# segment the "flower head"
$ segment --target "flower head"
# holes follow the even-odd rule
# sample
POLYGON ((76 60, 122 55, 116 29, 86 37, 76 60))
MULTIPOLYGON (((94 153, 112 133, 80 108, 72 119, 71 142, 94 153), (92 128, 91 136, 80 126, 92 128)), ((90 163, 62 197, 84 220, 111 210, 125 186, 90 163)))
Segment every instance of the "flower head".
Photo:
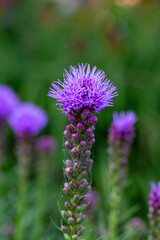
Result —
POLYGON ((42 153, 49 153, 55 150, 57 144, 55 139, 52 136, 48 135, 44 135, 40 137, 37 140, 36 144, 36 148, 37 152, 42 153))
POLYGON ((99 112, 99 111, 107 106, 113 106, 113 100, 112 98, 118 95, 116 91, 116 87, 107 79, 105 73, 101 70, 97 70, 96 65, 91 71, 90 65, 84 64, 79 64, 78 68, 71 66, 69 71, 65 70, 64 77, 64 83, 59 80, 57 82, 53 82, 48 95, 49 96, 57 100, 59 106, 59 110, 66 114, 73 110, 80 110, 84 108, 89 108, 95 112, 99 112))
POLYGON ((158 240, 160 236, 160 204, 160 182, 157 183, 159 184, 155 184, 154 182, 151 182, 151 191, 149 195, 149 201, 148 203, 149 207, 149 211, 148 215, 152 229, 150 233, 156 238, 156 236, 158 240))
POLYGON ((11 88, 6 85, 1 84, 0 87, 0 119, 4 119, 8 118, 11 113, 14 109, 19 103, 19 101, 18 97, 11 88))
POLYGON ((44 128, 46 126, 48 119, 46 112, 37 106, 31 103, 21 103, 15 110, 10 117, 8 123, 9 121, 9 123, 13 129, 16 135, 20 136, 24 134, 33 135, 31 136, 38 134, 40 130, 44 128))
POLYGON ((117 130, 118 131, 120 132, 125 131, 131 127, 136 123, 137 119, 136 115, 133 111, 129 111, 125 112, 121 111, 123 112, 119 112, 121 113, 119 114, 116 112, 113 113, 113 123, 117 130))
POLYGON ((135 232, 140 236, 144 236, 146 233, 147 227, 143 219, 139 217, 134 217, 128 221, 125 227, 126 231, 131 231, 135 232))
POLYGON ((109 129, 111 138, 118 139, 126 141, 132 140, 134 137, 135 136, 134 131, 134 124, 136 123, 137 119, 136 114, 132 111, 130 111, 124 112, 123 111, 119 114, 116 112, 113 113, 113 121, 110 130, 109 129))
POLYGON ((160 183, 159 181, 157 185, 153 182, 151 182, 151 191, 149 197, 150 198, 149 205, 151 205, 155 208, 158 208, 159 210, 159 215, 160 213, 160 183))

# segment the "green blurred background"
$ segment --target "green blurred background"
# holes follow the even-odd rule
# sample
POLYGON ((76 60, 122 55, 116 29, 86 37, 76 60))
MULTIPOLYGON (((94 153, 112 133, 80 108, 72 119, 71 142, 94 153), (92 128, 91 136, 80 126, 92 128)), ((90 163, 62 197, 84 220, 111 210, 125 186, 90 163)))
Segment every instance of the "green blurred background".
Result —
MULTIPOLYGON (((57 150, 50 162, 51 170, 48 194, 48 203, 45 215, 46 223, 44 231, 39 239, 47 239, 47 235, 52 239, 63 239, 51 222, 49 216, 58 224, 60 223, 57 207, 57 201, 63 181, 63 174, 62 170, 63 164, 63 132, 68 119, 56 109, 55 101, 47 96, 51 82, 58 78, 63 79, 64 68, 68 69, 70 65, 76 65, 83 62, 104 70, 109 78, 117 88, 119 95, 114 101, 114 107, 102 110, 96 125, 96 143, 93 150, 94 163, 92 179, 93 185, 98 191, 100 196, 99 201, 100 208, 96 216, 98 222, 103 222, 102 233, 105 229, 105 217, 102 211, 107 215, 107 179, 106 175, 107 157, 107 133, 112 117, 112 112, 131 109, 135 111, 138 117, 138 121, 136 125, 136 137, 129 161, 129 183, 126 190, 125 199, 129 209, 136 205, 138 210, 132 214, 146 219, 147 213, 147 202, 149 190, 149 181, 154 180, 160 180, 160 92, 160 0, 61 0, 0 0, 0 83, 8 84, 19 94, 22 101, 31 101, 47 110, 49 115, 49 126, 42 132, 52 134, 58 142, 57 150)), ((15 189, 11 178, 7 183, 11 199, 0 219, 3 224, 4 219, 10 220, 14 214, 11 209, 14 204, 15 189)), ((31 232, 34 216, 32 207, 29 205, 26 219, 28 219, 27 232, 24 239, 34 239, 31 232)), ((6 164, 6 174, 10 174, 8 169, 15 169, 16 161, 12 150, 11 156, 6 164)), ((14 147, 13 133, 8 129, 9 143, 10 150, 14 147)), ((32 190, 28 201, 32 206, 32 190)))

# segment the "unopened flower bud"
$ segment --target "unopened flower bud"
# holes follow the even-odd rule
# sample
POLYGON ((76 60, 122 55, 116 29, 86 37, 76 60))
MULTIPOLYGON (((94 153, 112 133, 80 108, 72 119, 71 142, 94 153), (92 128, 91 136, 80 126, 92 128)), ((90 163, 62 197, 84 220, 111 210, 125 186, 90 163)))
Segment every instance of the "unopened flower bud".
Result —
POLYGON ((75 175, 74 174, 72 167, 67 167, 66 169, 65 167, 65 172, 68 177, 71 178, 75 175))
POLYGON ((87 217, 84 213, 84 215, 80 215, 77 219, 76 223, 79 223, 77 224, 81 223, 87 219, 87 217))
POLYGON ((89 148, 93 146, 91 145, 93 145, 95 141, 93 139, 89 138, 85 141, 87 142, 87 147, 89 148))
POLYGON ((85 229, 85 228, 86 227, 82 226, 78 228, 77 231, 76 231, 78 236, 80 236, 84 233, 85 229))
POLYGON ((73 149, 72 148, 72 144, 68 141, 65 142, 65 147, 69 150, 73 149))
POLYGON ((72 161, 67 159, 65 162, 67 168, 68 167, 72 167, 73 165, 72 161))
POLYGON ((68 215, 67 211, 62 210, 61 213, 61 215, 64 221, 67 222, 68 221, 69 213, 68 215))
POLYGON ((77 184, 75 181, 70 181, 70 186, 72 190, 77 190, 78 185, 77 184))
POLYGON ((73 217, 69 217, 68 220, 68 224, 73 225, 75 224, 75 219, 73 217))
POLYGON ((66 130, 70 133, 74 133, 74 128, 71 124, 66 126, 66 130))
POLYGON ((70 134, 66 129, 63 134, 64 134, 65 138, 69 139, 70 138, 70 134))
POLYGON ((69 234, 70 232, 70 228, 67 226, 63 225, 62 227, 61 225, 61 231, 66 234, 69 234))
POLYGON ((72 208, 72 203, 68 201, 65 202, 65 207, 69 210, 73 209, 72 208))
POLYGON ((78 130, 81 130, 79 131, 83 130, 84 126, 83 123, 79 122, 77 125, 78 130))
POLYGON ((88 128, 85 132, 86 135, 88 135, 92 134, 93 131, 92 128, 88 128))
POLYGON ((73 235, 72 238, 74 240, 78 240, 78 235, 73 235))
POLYGON ((92 151, 88 150, 86 151, 82 154, 82 158, 86 158, 90 156, 91 152, 92 151))
POLYGON ((75 134, 72 134, 72 139, 74 139, 74 141, 78 142, 79 138, 79 135, 77 133, 73 133, 75 134))
POLYGON ((72 209, 72 203, 67 201, 66 200, 65 204, 64 204, 67 209, 70 210, 72 209))
POLYGON ((78 150, 77 152, 78 149, 74 148, 72 148, 70 152, 73 157, 76 158, 78 154, 78 150))
POLYGON ((77 122, 76 118, 72 115, 69 116, 69 121, 72 123, 76 123, 77 122))
POLYGON ((89 115, 90 114, 90 110, 88 109, 84 109, 82 113, 85 115, 89 115))
POLYGON ((82 118, 85 119, 89 116, 90 112, 90 110, 88 109, 84 109, 81 115, 82 118))
POLYGON ((84 148, 86 146, 86 142, 85 141, 81 141, 79 145, 81 147, 79 148, 84 148))
POLYGON ((90 136, 92 139, 96 136, 94 134, 93 132, 90 136))
POLYGON ((95 138, 93 138, 91 144, 92 142, 92 146, 95 142, 95 138))
POLYGON ((94 133, 92 133, 88 136, 87 141, 92 143, 92 139, 93 140, 95 136, 94 133))
POLYGON ((98 120, 97 117, 93 116, 92 115, 89 119, 89 123, 90 125, 94 125, 97 121, 98 120))
POLYGON ((88 171, 90 171, 92 167, 93 163, 93 160, 91 159, 87 159, 84 163, 84 165, 88 171))
POLYGON ((74 171, 79 172, 81 169, 80 163, 79 162, 75 162, 73 167, 74 171))
POLYGON ((88 186, 88 181, 85 179, 83 179, 80 183, 79 190, 81 191, 85 190, 88 186))
POLYGON ((68 196, 72 196, 72 192, 71 191, 68 183, 66 182, 64 185, 63 192, 64 190, 64 194, 65 192, 68 196))
POLYGON ((65 182, 64 185, 65 188, 69 188, 69 183, 67 182, 65 182))

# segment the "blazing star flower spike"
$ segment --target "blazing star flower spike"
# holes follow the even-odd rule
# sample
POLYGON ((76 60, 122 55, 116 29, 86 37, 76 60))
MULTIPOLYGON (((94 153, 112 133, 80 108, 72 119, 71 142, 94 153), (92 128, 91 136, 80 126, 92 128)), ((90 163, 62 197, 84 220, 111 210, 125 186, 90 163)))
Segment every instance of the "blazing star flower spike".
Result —
POLYGON ((19 103, 19 99, 18 97, 11 88, 6 85, 2 84, 0 84, 0 119, 4 119, 8 118, 11 113, 14 109, 19 103))
POLYGON ((65 162, 64 171, 66 179, 63 190, 64 194, 67 195, 68 199, 65 203, 65 210, 61 210, 62 222, 61 230, 64 234, 65 239, 70 240, 79 239, 85 230, 85 226, 80 226, 86 219, 85 209, 87 209, 89 202, 86 201, 89 196, 85 196, 91 188, 89 179, 93 161, 90 157, 92 145, 95 143, 95 137, 94 133, 95 125, 98 119, 93 114, 108 106, 113 106, 112 98, 117 96, 116 88, 106 77, 105 73, 101 70, 99 70, 95 67, 91 71, 90 65, 84 64, 86 65, 80 64, 78 68, 70 66, 70 70, 69 72, 65 70, 64 77, 64 82, 58 81, 52 83, 52 88, 50 89, 49 96, 54 98, 58 101, 59 108, 64 113, 69 115, 69 120, 70 124, 66 126, 66 130, 64 132, 64 137, 66 138, 65 145, 66 149, 69 153, 68 158, 65 162))
POLYGON ((43 129, 45 127, 48 121, 48 118, 46 112, 44 111, 39 107, 31 103, 21 103, 15 110, 11 116, 10 117, 8 122, 17 136, 22 136, 20 135, 27 134, 33 136, 38 134, 42 128, 43 129))
POLYGON ((64 83, 59 80, 57 82, 53 82, 48 95, 49 96, 57 100, 59 106, 59 110, 66 114, 71 112, 71 110, 75 111, 76 110, 80 110, 84 108, 87 108, 94 112, 101 112, 99 111, 108 106, 113 106, 113 97, 117 96, 116 88, 106 77, 105 73, 101 70, 97 70, 96 66, 91 70, 89 63, 84 65, 82 64, 77 67, 70 66, 70 71, 65 70, 64 77, 64 83))
POLYGON ((155 182, 151 182, 151 191, 149 195, 149 200, 148 204, 149 206, 149 210, 148 217, 150 221, 151 230, 150 231, 150 236, 154 237, 151 239, 159 239, 160 237, 160 182, 158 182, 158 184, 153 183, 155 182))
POLYGON ((130 111, 124 112, 120 112, 119 114, 116 112, 113 113, 113 121, 110 130, 109 129, 111 139, 114 141, 115 140, 121 140, 128 141, 132 140, 135 136, 134 129, 134 124, 136 123, 137 119, 137 118, 136 114, 132 111, 128 110, 130 111))
POLYGON ((119 132, 121 131, 125 131, 136 123, 137 119, 137 118, 136 114, 132 111, 128 110, 130 111, 125 112, 121 111, 119 115, 117 112, 114 112, 113 115, 113 123, 115 127, 116 127, 119 132))
POLYGON ((128 167, 128 157, 131 149, 131 145, 134 139, 135 135, 135 130, 134 125, 137 120, 136 114, 130 110, 126 112, 120 112, 119 115, 116 111, 113 115, 113 120, 109 129, 108 140, 109 145, 108 150, 109 157, 108 160, 108 177, 110 190, 109 193, 109 199, 110 199, 109 203, 110 205, 109 222, 108 226, 109 230, 109 235, 108 240, 112 240, 116 238, 118 225, 119 211, 117 210, 121 208, 121 201, 123 189, 126 182, 127 173, 128 167))
POLYGON ((56 141, 52 136, 48 135, 44 135, 40 137, 39 137, 36 142, 36 148, 37 152, 41 153, 40 154, 44 153, 42 154, 47 153, 45 154, 49 153, 54 152, 55 148, 56 150, 57 143, 56 141))

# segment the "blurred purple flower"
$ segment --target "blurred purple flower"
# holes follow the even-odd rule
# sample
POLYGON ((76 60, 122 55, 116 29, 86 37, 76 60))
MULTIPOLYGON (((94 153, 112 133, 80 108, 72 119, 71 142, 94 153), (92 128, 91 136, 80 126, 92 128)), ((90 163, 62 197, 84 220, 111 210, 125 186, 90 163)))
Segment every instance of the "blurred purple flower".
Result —
POLYGON ((40 131, 42 129, 45 127, 48 121, 48 118, 46 112, 44 111, 39 107, 31 103, 21 103, 15 110, 10 117, 8 122, 17 136, 21 136, 25 134, 28 135, 32 136, 37 135, 40 131))
POLYGON ((128 231, 132 231, 136 232, 139 236, 142 236, 146 234, 147 227, 144 221, 139 217, 135 217, 133 218, 127 222, 126 226, 126 230, 128 231))
POLYGON ((66 114, 71 112, 71 110, 80 110, 85 107, 95 112, 99 112, 99 111, 107 106, 113 106, 112 98, 118 95, 116 91, 116 87, 107 79, 105 73, 101 70, 97 70, 96 66, 91 70, 89 63, 84 65, 82 64, 77 67, 70 66, 70 71, 65 70, 64 77, 64 83, 59 80, 57 82, 53 82, 48 95, 49 96, 57 100, 59 106, 59 110, 66 114))
POLYGON ((109 129, 109 134, 108 139, 109 145, 108 152, 110 156, 110 165, 112 166, 113 170, 114 173, 119 176, 117 184, 119 184, 121 178, 121 182, 123 185, 126 181, 126 173, 128 169, 128 156, 131 148, 131 144, 135 136, 135 130, 134 125, 137 120, 136 114, 132 111, 128 111, 126 112, 120 112, 120 114, 116 113, 118 112, 113 113, 113 123, 112 121, 111 126, 109 129))
POLYGON ((151 182, 151 191, 149 195, 149 203, 148 201, 149 208, 148 219, 149 217, 151 228, 152 228, 151 233, 155 238, 159 239, 160 237, 160 182, 157 183, 157 185, 153 182, 151 182))
POLYGON ((85 196, 87 199, 85 204, 87 204, 85 205, 89 204, 87 208, 87 210, 88 210, 92 211, 95 207, 98 201, 99 197, 98 193, 95 189, 91 188, 87 194, 85 196))
POLYGON ((36 145, 36 148, 37 152, 42 153, 46 153, 46 154, 54 151, 56 147, 57 143, 55 139, 51 136, 49 135, 45 135, 40 137, 37 139, 36 145))
POLYGON ((0 85, 0 120, 2 120, 8 118, 9 116, 15 108, 19 103, 19 99, 18 97, 11 88, 6 85, 0 85))
POLYGON ((134 124, 136 123, 137 119, 136 114, 132 111, 130 111, 124 112, 123 111, 119 114, 116 112, 113 113, 113 121, 110 130, 109 129, 110 136, 109 136, 111 141, 121 140, 128 141, 132 140, 135 136, 134 129, 134 124))

